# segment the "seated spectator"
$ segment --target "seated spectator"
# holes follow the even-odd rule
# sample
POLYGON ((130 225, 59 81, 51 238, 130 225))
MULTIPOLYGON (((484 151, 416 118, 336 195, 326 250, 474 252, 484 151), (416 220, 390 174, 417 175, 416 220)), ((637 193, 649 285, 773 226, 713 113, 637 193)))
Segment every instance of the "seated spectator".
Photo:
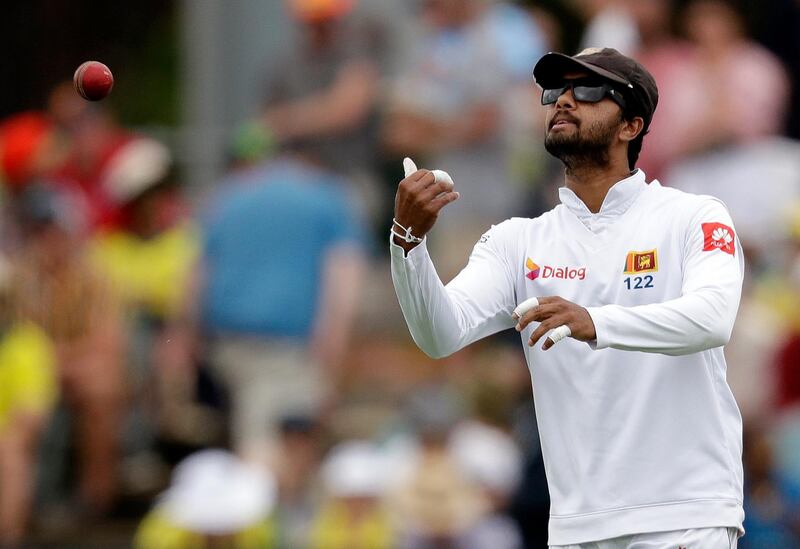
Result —
POLYGON ((54 122, 45 112, 27 111, 10 116, 0 122, 0 182, 2 182, 2 196, 9 199, 2 204, 3 214, 0 218, 0 249, 4 255, 9 255, 22 245, 18 227, 14 219, 14 202, 28 187, 41 181, 64 161, 67 151, 66 143, 54 122))
POLYGON ((116 298, 106 280, 92 269, 86 257, 81 241, 81 220, 75 218, 76 210, 62 195, 40 185, 25 190, 16 203, 24 246, 11 259, 11 286, 22 315, 41 326, 53 342, 62 397, 75 422, 80 490, 80 506, 85 506, 91 514, 102 514, 110 509, 117 496, 118 440, 123 403, 121 315, 116 298))
POLYGON ((797 367, 800 362, 800 202, 795 202, 790 222, 790 239, 788 245, 782 248, 784 263, 783 269, 769 278, 764 276, 759 294, 772 308, 778 319, 781 330, 773 330, 776 334, 776 340, 773 346, 773 354, 769 356, 772 368, 766 370, 765 377, 774 377, 774 383, 770 386, 773 390, 773 400, 778 411, 782 412, 800 409, 800 372, 797 367))
POLYGON ((644 140, 638 165, 651 178, 660 179, 674 162, 685 154, 684 142, 695 118, 702 116, 702 98, 698 98, 700 76, 694 47, 688 41, 677 36, 673 31, 672 16, 674 0, 649 0, 645 2, 626 0, 625 4, 636 26, 639 38, 638 46, 633 53, 635 58, 647 68, 657 82, 659 91, 658 106, 649 131, 650 138, 644 140))
POLYGON ((757 271, 776 259, 783 262, 782 251, 786 241, 786 221, 792 213, 791 208, 800 201, 800 142, 782 138, 765 138, 756 142, 734 144, 679 161, 665 174, 663 182, 686 192, 711 195, 723 201, 737 224, 738 233, 749 260, 755 260, 751 266, 757 271), (769 182, 759 186, 758 192, 753 192, 753 181, 769 182))
POLYGON ((383 506, 382 499, 390 471, 385 467, 386 463, 376 447, 368 442, 348 441, 334 447, 321 468, 326 496, 323 500, 311 528, 311 537, 309 546, 313 549, 348 549, 355 548, 388 549, 395 547, 392 528, 388 515, 383 506))
POLYGON ((631 3, 632 12, 640 23, 641 48, 636 56, 652 73, 659 84, 659 109, 654 118, 652 136, 642 150, 640 165, 652 177, 662 177, 676 162, 689 155, 696 155, 720 148, 748 143, 781 133, 789 95, 789 81, 785 70, 775 56, 747 36, 741 14, 727 0, 694 0, 686 4, 680 16, 688 41, 680 41, 669 35, 669 2, 665 0, 631 3))
POLYGON ((627 55, 632 55, 638 47, 640 42, 639 31, 635 21, 630 12, 628 4, 636 0, 581 0, 575 3, 586 21, 586 27, 581 38, 580 50, 597 47, 608 47, 613 48, 627 55))
POLYGON ((58 396, 58 387, 55 366, 56 357, 51 341, 38 326, 21 318, 16 318, 13 309, 13 297, 9 294, 7 266, 4 262, 0 268, 0 546, 14 547, 23 540, 33 503, 34 475, 39 438, 58 396))
POLYGON ((37 180, 57 167, 64 159, 66 152, 63 139, 58 133, 54 123, 46 113, 33 111, 13 115, 0 122, 0 176, 8 192, 16 194, 29 184, 37 180))
POLYGON ((776 466, 770 438, 763 425, 757 425, 745 433, 744 442, 745 486, 745 523, 746 534, 740 541, 739 546, 743 549, 766 549, 795 547, 800 539, 800 487, 780 472, 776 466))
POLYGON ((64 192, 72 193, 86 213, 88 232, 117 225, 119 221, 119 211, 112 201, 103 183, 107 166, 114 156, 134 136, 120 126, 106 106, 86 101, 76 94, 72 82, 64 82, 55 87, 49 97, 48 112, 60 134, 66 142, 67 151, 65 160, 49 174, 64 192))
POLYGON ((102 183, 106 193, 119 213, 117 226, 98 231, 91 239, 89 249, 94 265, 110 280, 121 299, 127 321, 131 345, 128 355, 129 385, 134 410, 130 419, 128 447, 130 465, 147 455, 154 459, 153 448, 160 431, 169 430, 173 436, 192 429, 199 435, 213 433, 185 423, 187 407, 193 406, 196 373, 192 370, 170 368, 168 355, 171 351, 167 326, 174 322, 188 296, 187 285, 199 251, 199 236, 197 228, 188 216, 188 210, 176 180, 170 152, 164 145, 152 139, 135 138, 123 145, 108 163, 102 183))
MULTIPOLYGON (((787 154, 784 160, 773 163, 756 162, 754 166, 747 164, 747 160, 757 160, 751 155, 729 159, 730 171, 732 187, 739 183, 743 188, 751 184, 747 174, 766 173, 771 185, 761 187, 759 193, 749 193, 753 215, 764 224, 756 235, 742 233, 750 224, 737 225, 747 257, 748 269, 737 319, 730 342, 726 347, 727 371, 726 376, 736 399, 745 423, 765 424, 768 419, 800 404, 800 381, 797 366, 800 355, 800 209, 797 202, 790 208, 793 193, 788 189, 799 185, 800 169, 797 143, 790 142, 794 155, 787 154), (759 213, 764 204, 774 208, 774 219, 759 213), (771 204, 763 195, 778 197, 772 192, 782 192, 785 197, 771 204)), ((738 192, 740 215, 748 216, 745 192, 738 192)), ((722 187, 717 188, 733 214, 736 210, 736 201, 730 202, 722 187)))
POLYGON ((475 526, 488 509, 480 489, 471 481, 450 450, 448 443, 453 429, 463 415, 462 398, 453 391, 437 384, 419 388, 410 399, 408 410, 418 444, 416 451, 407 452, 402 464, 395 458, 396 469, 388 495, 388 506, 397 531, 398 547, 404 549, 434 549, 438 547, 460 547, 459 543, 470 529, 475 526))
POLYGON ((280 442, 283 454, 291 458, 286 460, 279 486, 279 497, 274 514, 278 535, 278 546, 283 547, 306 547, 310 544, 311 527, 319 501, 319 469, 322 453, 323 431, 319 421, 311 418, 296 415, 282 418, 280 422, 280 442))
POLYGON ((141 522, 134 539, 136 549, 208 549, 224 547, 239 549, 271 549, 276 547, 274 525, 270 517, 275 499, 275 483, 271 476, 244 463, 228 452, 221 450, 205 450, 191 455, 178 465, 173 474, 171 485, 159 498, 157 503, 141 522))
POLYGON ((731 0, 693 0, 684 7, 682 16, 683 26, 690 41, 695 45, 702 93, 701 104, 691 132, 685 137, 690 140, 685 147, 691 152, 704 150, 721 145, 748 142, 781 133, 788 107, 789 83, 786 71, 777 57, 747 35, 744 18, 737 10, 731 0))
POLYGON ((103 185, 113 203, 120 211, 120 223, 118 227, 101 232, 93 239, 92 250, 99 265, 120 293, 126 305, 157 321, 175 314, 183 302, 184 285, 190 268, 196 257, 199 236, 188 216, 188 209, 180 193, 173 169, 171 155, 168 149, 157 141, 138 137, 130 141, 118 151, 107 167, 103 185))
POLYGON ((512 437, 498 428, 479 421, 466 421, 456 427, 450 438, 449 447, 456 461, 469 480, 477 486, 487 503, 485 514, 470 528, 461 537, 459 549, 479 549, 487 547, 494 549, 522 549, 523 545, 522 535, 517 524, 507 513, 510 500, 518 486, 522 475, 522 453, 512 437))

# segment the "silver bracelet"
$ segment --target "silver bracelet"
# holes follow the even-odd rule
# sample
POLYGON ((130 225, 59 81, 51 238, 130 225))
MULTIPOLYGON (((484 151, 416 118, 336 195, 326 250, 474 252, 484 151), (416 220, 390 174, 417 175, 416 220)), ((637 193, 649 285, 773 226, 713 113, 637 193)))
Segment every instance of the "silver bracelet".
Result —
POLYGON ((401 239, 408 243, 421 243, 424 239, 414 236, 412 233, 412 226, 407 228, 403 226, 393 217, 393 225, 390 230, 391 233, 401 239), (402 234, 397 232, 394 227, 395 225, 405 232, 402 234))

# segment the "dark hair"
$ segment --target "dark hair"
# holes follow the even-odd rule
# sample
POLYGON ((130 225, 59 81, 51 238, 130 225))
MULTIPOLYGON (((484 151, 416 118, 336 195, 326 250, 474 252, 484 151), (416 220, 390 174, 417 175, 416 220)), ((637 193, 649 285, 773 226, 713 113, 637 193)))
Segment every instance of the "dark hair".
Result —
POLYGON ((644 128, 636 138, 629 142, 628 147, 628 157, 629 169, 633 170, 635 166, 641 151, 642 146, 644 137, 647 132, 644 128))
MULTIPOLYGON (((643 143, 644 136, 649 132, 649 125, 646 125, 636 137, 628 143, 628 149, 627 153, 628 159, 629 169, 633 170, 638 160, 643 143)), ((631 105, 631 98, 628 94, 626 98, 628 106, 622 111, 622 118, 627 121, 631 121, 637 117, 642 117, 642 115, 637 112, 635 105, 631 105)))

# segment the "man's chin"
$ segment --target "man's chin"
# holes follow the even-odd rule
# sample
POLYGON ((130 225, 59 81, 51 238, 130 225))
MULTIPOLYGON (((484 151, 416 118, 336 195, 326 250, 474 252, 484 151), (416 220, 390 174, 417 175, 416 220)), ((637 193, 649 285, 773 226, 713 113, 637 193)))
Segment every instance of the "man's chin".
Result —
POLYGON ((608 149, 586 147, 574 140, 550 139, 546 139, 545 144, 545 148, 548 153, 559 160, 569 169, 573 169, 581 165, 588 165, 601 167, 608 165, 609 159, 608 149))
POLYGON ((558 158, 565 154, 570 154, 574 153, 579 149, 577 140, 574 135, 565 135, 565 132, 561 131, 554 133, 552 131, 547 134, 545 141, 545 148, 549 153, 558 158))

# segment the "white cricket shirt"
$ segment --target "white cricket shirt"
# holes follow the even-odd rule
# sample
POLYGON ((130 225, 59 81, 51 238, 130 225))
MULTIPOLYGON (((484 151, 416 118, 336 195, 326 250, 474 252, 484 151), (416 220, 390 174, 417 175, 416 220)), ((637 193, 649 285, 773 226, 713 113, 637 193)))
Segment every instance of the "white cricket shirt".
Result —
POLYGON ((610 188, 599 213, 593 214, 571 190, 560 188, 561 205, 535 219, 513 218, 491 228, 476 245, 466 266, 446 287, 439 279, 423 241, 405 257, 402 248, 391 243, 392 276, 400 304, 415 343, 431 357, 444 357, 480 338, 516 325, 510 316, 516 305, 531 297, 559 296, 588 308, 598 336, 591 344, 568 338, 544 353, 541 339, 533 349, 526 343, 537 323, 532 323, 521 334, 535 395, 536 410, 551 500, 550 545, 576 544, 638 533, 707 527, 743 527, 742 423, 740 414, 728 385, 722 346, 728 341, 739 304, 744 266, 741 249, 726 207, 714 198, 689 194, 646 181, 641 169, 610 188))

